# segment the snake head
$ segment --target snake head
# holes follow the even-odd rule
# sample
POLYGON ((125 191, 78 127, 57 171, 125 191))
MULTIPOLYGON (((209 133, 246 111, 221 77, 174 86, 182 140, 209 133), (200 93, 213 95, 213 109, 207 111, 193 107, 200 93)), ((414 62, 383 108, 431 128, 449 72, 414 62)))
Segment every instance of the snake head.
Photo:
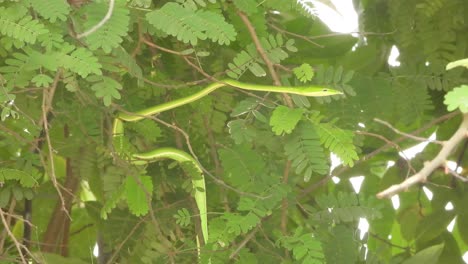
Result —
POLYGON ((329 96, 334 95, 343 94, 343 92, 333 89, 325 87, 319 87, 321 88, 313 87, 307 87, 302 90, 303 95, 308 96, 318 97, 325 96, 329 96))

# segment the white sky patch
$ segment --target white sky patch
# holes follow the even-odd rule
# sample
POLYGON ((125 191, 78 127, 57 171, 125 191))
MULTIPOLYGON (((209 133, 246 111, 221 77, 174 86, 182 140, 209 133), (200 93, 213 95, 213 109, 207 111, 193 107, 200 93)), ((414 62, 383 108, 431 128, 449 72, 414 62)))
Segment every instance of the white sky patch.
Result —
POLYGON ((446 205, 444 209, 447 211, 450 211, 454 209, 454 208, 453 204, 449 201, 446 205))
POLYGON ((418 144, 414 146, 404 150, 398 154, 402 157, 402 158, 410 160, 415 157, 418 153, 422 152, 429 143, 431 141, 436 139, 436 133, 433 133, 428 139, 428 141, 425 141, 418 144))
POLYGON ((337 155, 332 152, 330 155, 331 163, 330 169, 330 173, 337 167, 341 164, 342 164, 342 162, 337 155))
POLYGON ((358 122, 358 126, 364 128, 366 127, 365 124, 360 122, 359 124, 358 122))
POLYGON ((337 184, 342 180, 338 177, 334 176, 332 177, 332 181, 336 184, 337 184))
POLYGON ((424 185, 423 190, 429 201, 430 199, 430 202, 433 198, 433 194, 432 191, 431 191, 426 187, 424 185))
POLYGON ((395 161, 391 160, 388 160, 387 163, 387 169, 394 166, 395 165, 395 161))
POLYGON ((389 54, 388 60, 388 64, 391 66, 396 67, 400 66, 401 62, 397 60, 400 54, 398 49, 394 44, 391 49, 390 56, 389 54))
POLYGON ((329 27, 331 31, 342 33, 347 33, 356 32, 358 29, 358 16, 353 5, 352 0, 329 0, 330 4, 334 6, 333 8, 317 0, 297 0, 308 12, 313 13, 329 27), (313 9, 308 8, 306 3, 312 3, 314 7, 313 9))
POLYGON ((449 231, 451 233, 453 231, 455 223, 456 223, 456 216, 449 224, 447 227, 447 231, 449 231))
POLYGON ((97 243, 96 243, 93 249, 93 255, 96 257, 100 256, 99 255, 99 247, 97 243))
POLYGON ((397 195, 395 195, 391 197, 391 200, 393 208, 396 210, 400 207, 400 203, 399 196, 397 195))
POLYGON ((468 263, 468 251, 466 251, 463 256, 464 257, 462 257, 465 263, 468 263))
POLYGON ((350 181, 353 188, 355 192, 356 193, 358 194, 359 192, 365 177, 363 176, 355 176, 357 177, 352 177, 348 180, 350 181))
POLYGON ((457 169, 457 163, 453 161, 448 161, 447 160, 446 165, 449 169, 453 171, 458 170, 455 172, 460 173, 464 170, 463 169, 460 165, 457 169))
POLYGON ((360 229, 360 239, 362 240, 367 232, 368 232, 369 228, 369 224, 366 218, 360 218, 359 221, 358 226, 359 231, 360 229))

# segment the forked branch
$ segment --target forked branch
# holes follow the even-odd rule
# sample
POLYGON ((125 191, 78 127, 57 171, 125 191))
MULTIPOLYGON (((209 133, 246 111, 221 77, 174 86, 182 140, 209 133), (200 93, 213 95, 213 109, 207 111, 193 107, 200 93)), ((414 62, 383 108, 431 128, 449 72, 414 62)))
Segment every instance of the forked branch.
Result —
POLYGON ((435 158, 431 161, 425 162, 424 167, 420 171, 413 175, 409 177, 404 181, 399 184, 393 185, 381 192, 377 194, 377 198, 387 198, 391 197, 396 194, 403 191, 416 184, 420 183, 424 183, 434 170, 444 165, 448 157, 455 149, 461 141, 468 137, 468 114, 464 114, 462 122, 456 132, 452 136, 449 140, 442 142, 442 148, 435 158))

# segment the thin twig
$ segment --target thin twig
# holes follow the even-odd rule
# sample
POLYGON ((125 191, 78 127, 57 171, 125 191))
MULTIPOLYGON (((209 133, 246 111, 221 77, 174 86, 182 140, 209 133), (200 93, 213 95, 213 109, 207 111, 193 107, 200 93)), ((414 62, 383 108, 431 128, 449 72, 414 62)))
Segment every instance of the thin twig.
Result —
POLYGON ((52 108, 52 104, 55 93, 61 73, 60 69, 56 74, 54 81, 50 88, 50 92, 48 89, 44 89, 43 93, 42 110, 42 125, 48 148, 48 156, 50 164, 50 168, 49 172, 51 180, 57 192, 62 204, 62 210, 64 210, 68 217, 72 218, 71 217, 65 206, 65 200, 60 190, 59 186, 55 172, 55 166, 54 162, 53 149, 49 133, 49 128, 48 123, 47 116, 49 112, 52 108))
POLYGON ((458 179, 462 181, 463 182, 468 182, 468 178, 464 177, 461 175, 457 173, 457 172, 447 168, 446 171, 453 176, 458 179))
MULTIPOLYGON (((9 225, 13 214, 13 212, 16 206, 16 199, 11 199, 11 202, 10 202, 8 214, 6 218, 6 221, 9 225)), ((4 243, 6 238, 6 228, 4 228, 0 236, 0 253, 3 252, 4 243)), ((23 220, 19 217, 18 218, 19 220, 23 220)))
POLYGON ((230 254, 229 259, 231 259, 235 258, 242 248, 244 248, 247 243, 252 239, 259 229, 259 228, 261 224, 260 222, 244 239, 239 245, 236 249, 235 251, 230 254))
POLYGON ((434 159, 430 161, 425 163, 423 168, 418 172, 399 184, 393 185, 381 192, 377 194, 377 198, 388 198, 416 184, 425 182, 432 172, 439 167, 445 164, 448 157, 453 151, 461 141, 468 137, 468 114, 464 114, 463 120, 456 132, 452 136, 451 138, 443 143, 443 147, 434 159))
POLYGON ((356 131, 355 133, 357 134, 370 136, 381 139, 383 141, 395 147, 396 150, 402 154, 407 164, 409 169, 414 173, 416 173, 416 170, 413 168, 409 158, 408 158, 402 150, 399 145, 391 141, 385 137, 381 135, 373 133, 362 131, 356 131))
MULTIPOLYGON (((257 51, 266 65, 271 76, 273 80, 274 85, 277 86, 281 86, 281 82, 279 77, 274 68, 272 63, 267 54, 263 48, 254 28, 247 16, 243 13, 243 12, 239 11, 237 13, 243 22, 246 26, 253 41, 257 51)), ((287 94, 283 93, 282 95, 285 102, 287 106, 292 107, 293 103, 291 97, 287 94)))
MULTIPOLYGON (((287 235, 288 211, 288 200, 286 196, 282 201, 281 209, 281 215, 280 226, 282 234, 286 236, 287 235)), ((291 165, 291 161, 288 160, 286 163, 283 174, 282 183, 285 185, 287 185, 290 172, 291 165)))
POLYGON ((384 239, 375 234, 371 232, 369 232, 369 236, 370 235, 374 238, 390 246, 397 248, 402 249, 406 251, 410 249, 409 247, 405 247, 397 245, 392 243, 386 239, 384 239))
POLYGON ((386 126, 392 130, 396 133, 403 136, 419 141, 434 143, 442 145, 443 143, 443 142, 422 137, 415 136, 411 134, 410 134, 400 131, 394 127, 389 123, 385 121, 381 120, 377 118, 374 118, 374 121, 378 123, 382 124, 386 126))
POLYGON ((145 218, 142 218, 132 229, 129 233, 115 249, 113 254, 106 263, 111 264, 109 263, 113 263, 113 261, 117 256, 123 246, 130 238, 138 228, 144 221, 145 218))
POLYGON ((8 234, 12 240, 14 244, 17 249, 19 255, 23 263, 27 264, 28 263, 26 260, 24 255, 23 254, 23 249, 24 250, 30 254, 32 256, 28 249, 17 240, 15 236, 10 229, 9 225, 4 215, 4 212, 1 207, 0 210, 0 216, 5 229, 8 234))
POLYGON ((397 31, 395 30, 391 32, 378 33, 380 32, 362 32, 358 31, 346 33, 336 33, 324 34, 316 36, 312 36, 308 38, 310 39, 319 39, 323 38, 340 36, 345 35, 349 35, 356 34, 364 36, 377 35, 377 36, 390 35, 395 33, 397 31))
POLYGON ((142 38, 142 42, 149 46, 160 50, 168 53, 176 55, 185 57, 187 55, 180 52, 179 52, 166 48, 160 46, 150 41, 145 38, 142 38))
POLYGON ((271 23, 268 23, 268 25, 279 32, 301 39, 310 43, 321 48, 325 47, 324 46, 317 43, 311 40, 309 37, 305 36, 295 33, 282 29, 275 25, 271 23))
POLYGON ((93 33, 95 32, 107 22, 111 17, 113 12, 115 1, 116 0, 109 0, 109 7, 107 12, 103 19, 97 24, 91 28, 87 31, 83 33, 79 34, 76 35, 76 38, 79 39, 88 36, 93 33))

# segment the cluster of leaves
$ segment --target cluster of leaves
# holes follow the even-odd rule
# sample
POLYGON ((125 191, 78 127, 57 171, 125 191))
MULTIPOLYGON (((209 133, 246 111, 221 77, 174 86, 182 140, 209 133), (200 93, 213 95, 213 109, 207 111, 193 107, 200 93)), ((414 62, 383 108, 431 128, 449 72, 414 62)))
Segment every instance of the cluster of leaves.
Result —
MULTIPOLYGON (((268 262, 326 263, 462 263, 461 257, 468 249, 466 186, 440 172, 435 172, 427 186, 435 195, 431 201, 414 189, 400 195, 400 209, 394 209, 389 201, 370 198, 384 188, 401 181, 437 154, 440 148, 430 146, 414 160, 403 162, 397 152, 415 143, 406 139, 397 149, 380 148, 399 136, 386 127, 374 123, 374 118, 384 119, 402 131, 411 131, 450 111, 468 113, 468 62, 465 15, 468 5, 465 0, 354 1, 360 11, 360 31, 383 32, 359 37, 335 35, 312 14, 320 4, 337 10, 330 1, 240 0, 227 1, 201 0, 152 1, 144 0, 113 1, 112 15, 91 34, 81 37, 83 33, 100 23, 109 10, 110 1, 0 0, 0 155, 2 162, 0 173, 0 212, 8 223, 0 228, 0 259, 16 259, 20 256, 6 227, 19 239, 26 223, 18 216, 32 206, 34 228, 27 259, 43 263, 86 263, 97 262, 89 253, 97 242, 100 250, 99 262, 140 263, 184 263, 196 261, 203 263, 261 263, 268 262), (224 76, 247 83, 271 85, 278 76, 283 85, 327 87, 343 91, 342 95, 318 98, 293 95, 291 104, 280 95, 223 88, 194 102, 137 122, 113 122, 120 113, 134 112, 189 96, 224 76), (132 159, 134 153, 146 153, 162 147, 175 147, 193 155, 194 162, 175 162, 162 159, 150 164, 132 159), (64 224, 64 232, 58 232, 54 242, 69 251, 39 247, 49 234, 57 215, 64 224), (388 53, 394 44, 400 51, 400 68, 387 66, 388 53), (358 195, 348 179, 360 175, 366 176, 358 195), (370 227, 367 236, 358 239, 358 223, 366 220, 370 227), (201 180, 198 162, 205 175, 206 188, 193 183, 201 180), (239 11, 247 16, 252 25, 247 25, 239 17, 239 11), (455 218, 455 231, 449 232, 445 227, 455 218), (206 206, 200 206, 200 194, 208 199, 206 206), (69 215, 63 213, 63 204, 70 204, 69 215), (444 209, 450 201, 454 210, 444 209)), ((459 122, 458 116, 437 127, 437 138, 449 139, 459 122)), ((468 160, 460 147, 450 156, 461 168, 468 160)), ((432 127, 421 136, 429 136, 436 128, 432 127)))

